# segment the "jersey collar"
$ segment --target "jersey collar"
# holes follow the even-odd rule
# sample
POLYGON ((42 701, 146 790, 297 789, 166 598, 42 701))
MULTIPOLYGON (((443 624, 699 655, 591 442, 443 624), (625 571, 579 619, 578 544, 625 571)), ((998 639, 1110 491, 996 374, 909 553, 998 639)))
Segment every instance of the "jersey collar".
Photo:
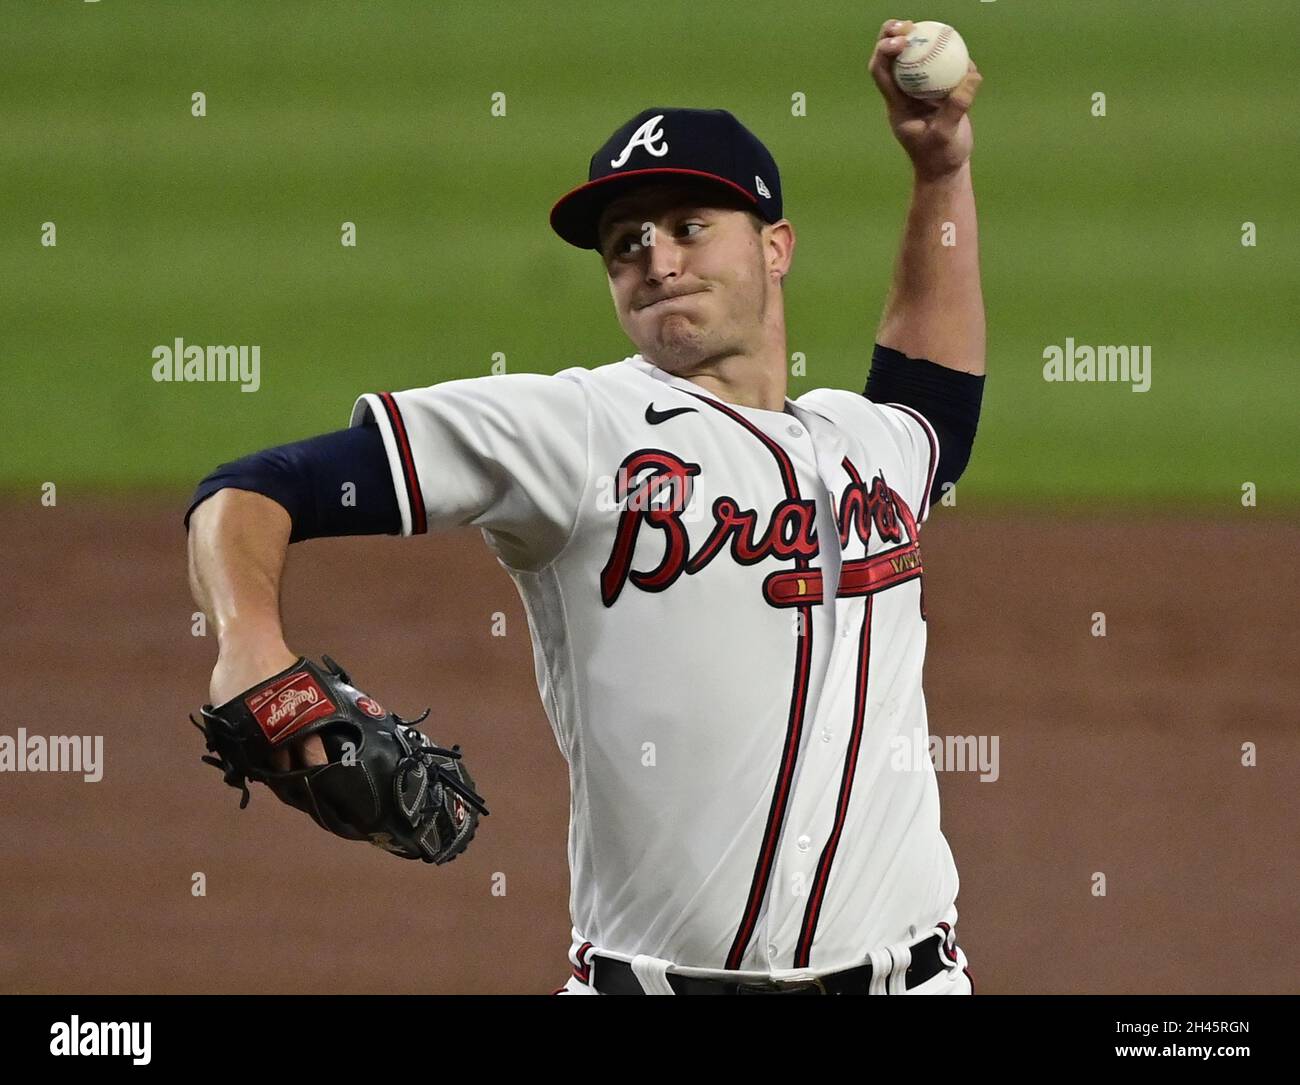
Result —
POLYGON ((631 366, 664 383, 689 393, 703 396, 724 404, 730 408, 763 416, 792 415, 798 417, 802 412, 787 395, 784 400, 784 412, 777 412, 730 403, 710 390, 696 383, 675 375, 659 368, 639 354, 635 354, 627 360, 631 366))

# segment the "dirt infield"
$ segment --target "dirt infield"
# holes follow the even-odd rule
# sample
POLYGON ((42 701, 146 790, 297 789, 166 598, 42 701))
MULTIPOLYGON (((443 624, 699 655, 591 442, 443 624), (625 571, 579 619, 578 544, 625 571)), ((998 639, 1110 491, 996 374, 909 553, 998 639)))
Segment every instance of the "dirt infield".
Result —
MULTIPOLYGON (((514 588, 474 532, 410 540, 323 540, 293 547, 285 619, 295 648, 329 652, 400 713, 435 706, 429 733, 462 744, 492 810, 469 852, 445 868, 400 862, 369 847, 333 840, 258 787, 248 811, 199 758, 202 742, 185 717, 204 696, 215 642, 192 635, 179 499, 127 505, 61 495, 59 508, 9 501, 3 508, 5 733, 104 735, 104 777, 94 784, 70 774, 1 774, 0 992, 356 992, 549 993, 568 976, 567 774, 536 693, 526 623, 514 588), (206 896, 191 895, 193 873, 206 875, 206 896), (505 614, 506 637, 491 635, 495 613, 505 614)), ((940 777, 944 827, 962 876, 959 933, 979 992, 1294 992, 1295 837, 1300 574, 1294 561, 1296 526, 1229 512, 1218 523, 1103 516, 1069 521, 938 509, 923 533, 931 645, 925 679, 933 733, 998 739, 998 779, 946 766, 940 777), (1105 612, 1106 637, 1092 636, 1093 613, 1105 612), (1257 746, 1257 767, 1240 764, 1246 742, 1257 746), (1093 895, 1095 873, 1104 873, 1106 896, 1093 895)))

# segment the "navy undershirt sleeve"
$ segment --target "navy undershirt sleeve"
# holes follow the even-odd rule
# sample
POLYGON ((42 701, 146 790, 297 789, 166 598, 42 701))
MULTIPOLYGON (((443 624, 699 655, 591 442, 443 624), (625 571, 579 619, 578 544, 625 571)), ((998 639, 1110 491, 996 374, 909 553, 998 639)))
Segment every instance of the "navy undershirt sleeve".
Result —
POLYGON ((293 521, 290 543, 320 537, 400 533, 401 516, 381 432, 374 424, 367 424, 260 451, 218 467, 199 483, 184 517, 186 529, 195 506, 224 487, 257 492, 281 504, 293 521))
POLYGON ((925 359, 913 359, 900 352, 876 343, 864 395, 874 403, 901 403, 918 411, 932 424, 939 442, 939 465, 929 499, 935 503, 942 497, 944 483, 956 483, 968 464, 979 420, 985 377, 954 370, 925 359))

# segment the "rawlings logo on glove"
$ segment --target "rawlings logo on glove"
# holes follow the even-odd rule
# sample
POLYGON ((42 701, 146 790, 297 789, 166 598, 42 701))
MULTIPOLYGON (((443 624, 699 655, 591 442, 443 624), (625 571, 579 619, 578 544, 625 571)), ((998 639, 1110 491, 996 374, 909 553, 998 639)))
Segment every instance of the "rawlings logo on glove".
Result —
POLYGON ((310 673, 295 671, 285 678, 275 680, 271 684, 243 697, 244 704, 252 712, 268 740, 277 745, 309 723, 332 714, 338 710, 310 673))
POLYGON ((399 857, 440 864, 454 860, 467 847, 486 808, 462 762, 458 745, 448 749, 431 744, 416 727, 429 713, 409 722, 383 709, 376 701, 352 686, 347 673, 326 655, 327 672, 306 658, 218 708, 204 704, 200 721, 190 718, 204 735, 209 753, 201 760, 222 770, 225 783, 242 791, 241 809, 249 804, 248 780, 265 783, 280 800, 310 815, 324 829, 347 839, 365 840, 399 857), (310 735, 319 736, 330 763, 291 771, 276 770, 271 757, 275 752, 310 735))

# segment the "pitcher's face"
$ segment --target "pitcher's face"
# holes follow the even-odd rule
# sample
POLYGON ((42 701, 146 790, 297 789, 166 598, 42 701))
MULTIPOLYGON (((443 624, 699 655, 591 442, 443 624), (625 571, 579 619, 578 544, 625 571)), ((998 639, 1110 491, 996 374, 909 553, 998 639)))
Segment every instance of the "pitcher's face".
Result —
POLYGON ((773 285, 765 256, 763 222, 745 210, 743 197, 731 198, 719 187, 687 181, 657 181, 641 186, 611 203, 602 216, 599 231, 601 250, 619 323, 640 354, 667 372, 686 369, 707 357, 749 350, 758 342, 773 285))

